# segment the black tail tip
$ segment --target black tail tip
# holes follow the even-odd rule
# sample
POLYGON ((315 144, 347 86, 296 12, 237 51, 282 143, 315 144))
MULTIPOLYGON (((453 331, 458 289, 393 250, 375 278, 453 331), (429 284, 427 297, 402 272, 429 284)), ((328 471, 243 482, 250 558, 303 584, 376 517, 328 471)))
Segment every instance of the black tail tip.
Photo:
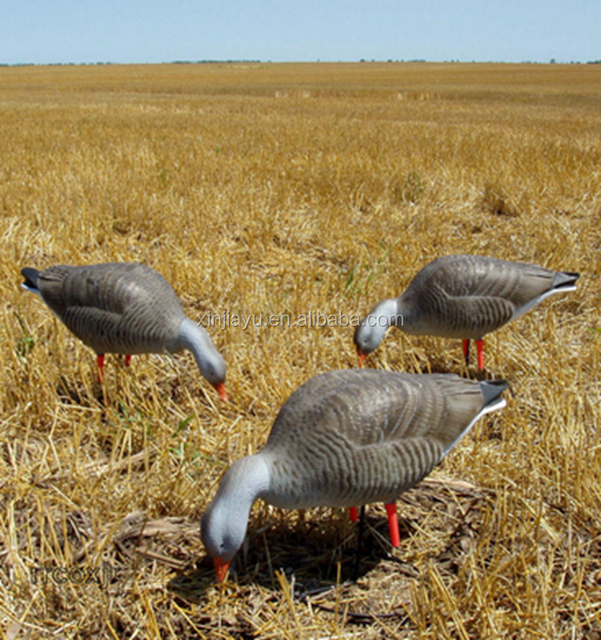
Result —
POLYGON ((480 381, 480 387, 485 399, 485 405, 489 404, 501 396, 502 393, 509 388, 509 384, 506 380, 500 379, 496 379, 498 380, 480 381))
POLYGON ((24 285, 33 288, 37 289, 38 278, 40 273, 39 270, 32 268, 26 267, 21 270, 21 274, 25 279, 24 285))
POLYGON ((559 282, 557 282, 557 287, 559 288, 563 287, 567 287, 575 285, 576 281, 581 277, 581 274, 576 272, 562 272, 559 277, 559 282))

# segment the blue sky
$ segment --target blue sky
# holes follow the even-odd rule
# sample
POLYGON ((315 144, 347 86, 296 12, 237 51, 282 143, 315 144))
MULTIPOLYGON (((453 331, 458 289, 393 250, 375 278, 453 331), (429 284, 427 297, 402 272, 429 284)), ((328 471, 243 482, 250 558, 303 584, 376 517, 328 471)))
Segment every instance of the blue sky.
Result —
POLYGON ((364 0, 360 2, 337 0, 144 0, 0 0, 0 63, 68 63, 118 62, 145 63, 193 60, 255 59, 277 61, 308 61, 407 60, 411 59, 477 61, 530 61, 547 62, 553 57, 559 62, 601 60, 601 0, 364 0))

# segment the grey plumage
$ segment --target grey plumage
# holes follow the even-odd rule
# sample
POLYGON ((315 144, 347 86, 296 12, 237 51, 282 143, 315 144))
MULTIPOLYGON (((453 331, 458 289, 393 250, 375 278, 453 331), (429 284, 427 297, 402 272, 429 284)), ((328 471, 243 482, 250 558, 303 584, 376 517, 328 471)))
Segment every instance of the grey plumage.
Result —
POLYGON ((257 454, 238 460, 226 473, 214 498, 203 517, 201 531, 206 548, 212 557, 228 563, 244 540, 250 506, 258 497, 277 507, 292 509, 321 506, 344 507, 379 501, 389 503, 430 473, 433 469, 482 414, 506 405, 499 395, 508 386, 504 381, 478 382, 447 374, 418 375, 371 370, 345 370, 325 373, 310 380, 294 392, 282 407, 276 419, 265 447, 257 454))
POLYGON ((479 339, 524 314, 550 295, 573 290, 580 274, 568 272, 556 272, 536 265, 471 255, 453 255, 436 259, 419 271, 407 289, 399 298, 379 302, 362 321, 355 331, 354 341, 359 352, 366 355, 379 345, 388 326, 394 325, 411 335, 430 335, 450 338, 479 339))
POLYGON ((262 454, 276 461, 272 474, 275 491, 266 495, 268 503, 285 508, 302 508, 314 506, 342 507, 379 501, 389 502, 430 473, 487 403, 482 389, 494 389, 494 399, 507 384, 473 383, 453 375, 415 375, 371 370, 334 372, 315 377, 293 393, 280 411, 262 454))
POLYGON ((106 353, 132 354, 174 352, 187 348, 192 351, 202 374, 215 386, 224 383, 226 369, 223 359, 217 351, 205 330, 186 318, 178 298, 172 287, 162 275, 146 265, 135 263, 105 263, 85 266, 53 266, 43 271, 25 267, 21 272, 25 279, 23 288, 38 294, 59 319, 79 338, 99 355, 106 353))

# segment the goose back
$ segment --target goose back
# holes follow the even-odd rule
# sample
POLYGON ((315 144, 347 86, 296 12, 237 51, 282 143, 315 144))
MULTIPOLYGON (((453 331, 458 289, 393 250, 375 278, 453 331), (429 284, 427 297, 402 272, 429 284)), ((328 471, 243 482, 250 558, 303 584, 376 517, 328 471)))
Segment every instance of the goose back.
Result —
POLYGON ((98 353, 108 352, 133 354, 171 350, 177 339, 180 324, 185 317, 178 298, 168 281, 160 274, 146 265, 134 263, 106 263, 86 266, 54 266, 38 273, 36 284, 43 300, 74 334, 98 353))
MULTIPOLYGON (((271 462, 271 488, 265 499, 276 506, 291 508, 318 506, 349 506, 377 501, 392 502, 403 492, 428 475, 479 416, 489 401, 482 389, 483 383, 462 379, 454 375, 418 375, 372 370, 331 372, 315 377, 293 393, 278 414, 267 443, 262 452, 271 462)), ((494 396, 500 394, 505 385, 494 396)))
POLYGON ((398 300, 399 312, 403 318, 402 330, 411 334, 427 334, 453 338, 480 338, 529 310, 548 295, 572 287, 579 274, 556 272, 536 265, 518 262, 510 262, 482 256, 466 255, 454 255, 438 258, 420 270, 404 293, 398 300))

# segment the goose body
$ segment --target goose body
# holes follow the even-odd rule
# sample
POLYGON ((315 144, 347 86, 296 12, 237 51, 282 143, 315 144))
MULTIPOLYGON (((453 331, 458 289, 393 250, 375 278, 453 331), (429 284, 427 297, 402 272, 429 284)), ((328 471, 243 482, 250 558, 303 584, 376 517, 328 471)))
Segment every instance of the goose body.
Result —
POLYGON ((86 266, 54 266, 42 271, 25 267, 21 273, 25 279, 24 288, 37 294, 70 331, 96 352, 101 370, 105 353, 130 354, 175 352, 185 349, 192 351, 202 375, 216 387, 221 397, 225 399, 224 383, 226 371, 225 362, 214 346, 207 332, 185 316, 177 295, 166 279, 159 273, 146 265, 135 263, 106 263, 86 266))
POLYGON ((314 377, 294 392, 282 407, 276 419, 265 447, 258 453, 236 461, 226 473, 215 496, 202 518, 201 533, 206 549, 215 562, 219 579, 223 579, 229 563, 244 540, 251 506, 258 497, 277 507, 291 509, 318 507, 348 507, 380 501, 393 505, 398 496, 429 474, 481 415, 506 405, 500 395, 507 385, 504 381, 476 382, 448 374, 416 375, 367 369, 334 371, 314 377))
POLYGON ((469 255, 451 255, 434 260, 419 271, 407 289, 399 298, 384 300, 375 306, 356 328, 354 340, 361 361, 380 344, 388 327, 394 325, 410 335, 426 335, 463 339, 466 357, 469 339, 478 340, 479 368, 483 368, 482 355, 482 340, 484 336, 526 313, 547 297, 575 289, 579 274, 570 272, 557 272, 532 264, 506 261, 488 257, 469 255))

